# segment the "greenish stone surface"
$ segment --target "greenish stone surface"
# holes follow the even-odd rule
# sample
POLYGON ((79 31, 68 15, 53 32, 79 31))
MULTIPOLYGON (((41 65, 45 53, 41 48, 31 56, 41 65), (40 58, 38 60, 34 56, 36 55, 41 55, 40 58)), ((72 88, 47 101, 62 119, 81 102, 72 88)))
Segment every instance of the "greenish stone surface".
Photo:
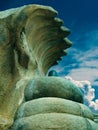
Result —
POLYGON ((26 87, 25 92, 25 96, 26 100, 28 100, 44 97, 56 97, 72 100, 78 102, 83 103, 83 97, 81 92, 79 88, 74 85, 74 84, 67 80, 59 77, 50 76, 52 77, 48 77, 36 78, 32 80, 30 80, 26 87))
POLYGON ((98 130, 98 116, 96 116, 91 112, 87 106, 83 105, 83 97, 80 90, 73 84, 69 81, 62 78, 56 77, 56 73, 50 75, 50 77, 45 76, 47 72, 50 67, 57 64, 57 60, 58 61, 62 59, 60 58, 68 53, 64 50, 68 48, 73 44, 66 38, 70 33, 69 29, 62 26, 63 22, 57 16, 57 11, 52 8, 48 6, 36 5, 25 5, 25 6, 0 12, 0 130, 98 130), (55 77, 51 76, 54 75, 55 77))
POLYGON ((19 109, 16 115, 16 118, 20 118, 27 117, 29 116, 44 113, 42 114, 47 113, 66 113, 74 115, 81 116, 85 118, 90 118, 88 119, 94 120, 94 116, 90 109, 86 106, 82 104, 74 102, 75 101, 72 101, 60 98, 48 97, 46 98, 40 98, 33 100, 27 102, 22 104, 19 109))
POLYGON ((89 119, 78 116, 68 114, 60 113, 50 113, 46 114, 39 114, 31 116, 17 120, 16 121, 11 130, 21 130, 19 129, 24 130, 55 130, 53 129, 58 130, 98 130, 98 124, 97 124, 90 120, 89 119))

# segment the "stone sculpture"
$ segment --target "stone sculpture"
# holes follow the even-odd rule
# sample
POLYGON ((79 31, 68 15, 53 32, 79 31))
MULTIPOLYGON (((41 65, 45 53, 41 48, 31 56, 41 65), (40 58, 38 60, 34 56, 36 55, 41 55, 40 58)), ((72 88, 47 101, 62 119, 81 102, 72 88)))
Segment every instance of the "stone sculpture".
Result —
POLYGON ((66 55, 66 51, 63 51, 70 47, 72 43, 66 38, 70 32, 67 28, 62 26, 63 22, 57 16, 57 12, 53 8, 45 6, 39 5, 29 5, 14 9, 10 9, 5 11, 0 12, 0 130, 49 130, 47 129, 54 130, 52 129, 61 130, 98 130, 98 116, 93 114, 87 106, 83 105, 83 97, 80 90, 74 85, 71 82, 56 76, 57 76, 56 72, 50 72, 49 77, 45 76, 49 68, 57 63, 58 60, 61 60, 60 56, 66 55))

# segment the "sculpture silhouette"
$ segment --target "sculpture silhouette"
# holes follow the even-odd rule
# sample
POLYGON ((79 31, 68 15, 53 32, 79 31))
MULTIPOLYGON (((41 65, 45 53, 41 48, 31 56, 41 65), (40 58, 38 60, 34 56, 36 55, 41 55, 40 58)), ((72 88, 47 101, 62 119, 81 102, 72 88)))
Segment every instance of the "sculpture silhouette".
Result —
POLYGON ((74 129, 85 130, 97 130, 98 124, 93 121, 94 117, 93 113, 89 109, 89 108, 82 104, 83 102, 83 97, 79 89, 69 81, 66 80, 59 77, 54 77, 54 74, 51 75, 51 77, 45 76, 49 68, 57 63, 57 61, 62 59, 60 57, 67 54, 64 50, 70 47, 72 43, 66 38, 70 33, 69 29, 62 26, 63 22, 57 16, 57 11, 50 7, 38 5, 30 5, 24 6, 19 8, 7 10, 0 13, 0 76, 0 130, 33 130, 56 129, 56 130, 60 129, 65 130, 69 129, 70 130, 74 129))

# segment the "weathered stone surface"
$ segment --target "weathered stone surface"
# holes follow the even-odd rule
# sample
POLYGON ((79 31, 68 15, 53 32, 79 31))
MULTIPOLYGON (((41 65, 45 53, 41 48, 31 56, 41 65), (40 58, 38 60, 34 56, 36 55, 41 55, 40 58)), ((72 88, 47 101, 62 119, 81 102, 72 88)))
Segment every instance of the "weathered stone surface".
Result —
POLYGON ((71 42, 66 38, 70 32, 67 28, 62 26, 63 21, 56 17, 57 13, 53 8, 39 5, 29 5, 18 8, 0 12, 0 130, 10 130, 10 127, 13 123, 13 127, 11 127, 11 130, 44 130, 48 129, 53 130, 53 129, 60 130, 98 130, 98 124, 86 118, 93 119, 93 115, 87 107, 81 104, 77 103, 78 102, 82 103, 83 99, 82 95, 79 89, 69 81, 60 78, 54 77, 44 77, 50 67, 58 63, 56 62, 61 59, 61 56, 66 55, 66 51, 63 51, 71 46, 71 42), (16 117, 21 119, 14 120, 15 113, 20 106, 20 108, 16 117), (26 100, 33 100, 26 103, 22 104, 24 100, 24 93, 26 100), (64 99, 74 100, 70 101, 64 99), (58 98, 52 98, 56 96, 58 98), (41 99, 35 99, 37 98, 43 98, 41 99), (70 114, 64 114, 68 112, 70 114))
POLYGON ((51 76, 53 77, 45 77, 32 79, 27 85, 26 89, 25 90, 25 96, 26 100, 28 100, 44 97, 56 97, 63 98, 71 100, 78 102, 83 103, 83 97, 79 89, 80 88, 77 88, 74 84, 67 80, 59 77, 55 77, 51 76))
POLYGON ((98 124, 93 122, 94 121, 89 120, 89 119, 77 116, 68 114, 56 113, 50 113, 46 114, 41 114, 35 115, 17 120, 16 121, 13 126, 11 130, 38 130, 55 130, 53 129, 58 130, 98 130, 98 124))
POLYGON ((0 115, 0 130, 8 130, 8 128, 12 125, 13 121, 13 120, 8 119, 3 116, 0 115))
POLYGON ((12 124, 15 112, 22 102, 24 98, 24 89, 27 83, 31 78, 40 76, 44 76, 47 72, 48 69, 53 65, 57 63, 57 60, 59 60, 61 56, 66 55, 66 54, 63 49, 66 49, 71 46, 71 42, 66 38, 70 32, 67 28, 63 28, 62 25, 62 20, 55 18, 57 15, 57 13, 53 8, 45 6, 37 5, 27 5, 29 6, 24 6, 19 8, 13 9, 8 10, 0 12, 0 117, 4 117, 2 119, 5 123, 6 129, 2 127, 4 123, 0 122, 0 126, 2 130, 7 129, 9 129, 7 127, 11 125, 12 124))
POLYGON ((54 113, 52 112, 59 113, 66 113, 74 115, 83 116, 81 117, 89 118, 93 120, 94 118, 94 116, 90 109, 86 106, 82 104, 78 103, 72 101, 59 98, 51 98, 47 97, 49 98, 41 98, 30 101, 22 104, 17 113, 16 118, 28 117, 29 116, 37 114, 46 113, 54 113))

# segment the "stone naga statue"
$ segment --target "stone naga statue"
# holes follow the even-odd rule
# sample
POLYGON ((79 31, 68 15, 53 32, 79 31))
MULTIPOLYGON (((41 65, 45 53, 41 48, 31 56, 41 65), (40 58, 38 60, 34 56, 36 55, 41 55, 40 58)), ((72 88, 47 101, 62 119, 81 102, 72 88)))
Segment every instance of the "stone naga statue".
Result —
POLYGON ((64 50, 70 47, 72 43, 66 38, 70 32, 67 28, 62 26, 63 21, 56 17, 57 13, 53 8, 45 6, 37 5, 29 5, 18 8, 14 9, 10 9, 5 11, 0 12, 0 130, 44 130, 48 129, 53 130, 53 129, 60 130, 98 130, 97 115, 96 118, 96 123, 94 120, 94 115, 87 106, 83 105, 83 97, 80 90, 73 84, 70 81, 57 77, 51 75, 51 77, 45 76, 49 68, 57 63, 57 61, 62 59, 60 57, 67 54, 64 50))

